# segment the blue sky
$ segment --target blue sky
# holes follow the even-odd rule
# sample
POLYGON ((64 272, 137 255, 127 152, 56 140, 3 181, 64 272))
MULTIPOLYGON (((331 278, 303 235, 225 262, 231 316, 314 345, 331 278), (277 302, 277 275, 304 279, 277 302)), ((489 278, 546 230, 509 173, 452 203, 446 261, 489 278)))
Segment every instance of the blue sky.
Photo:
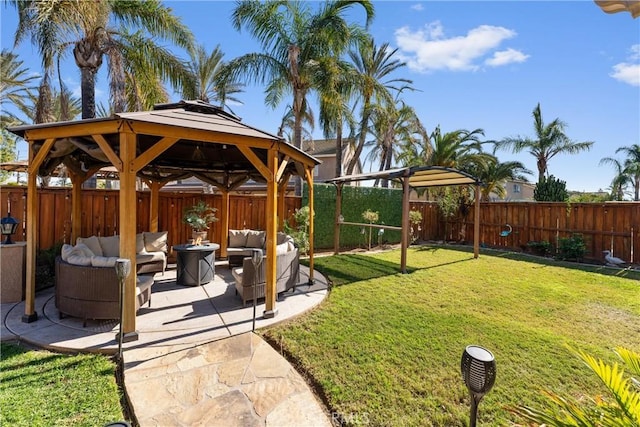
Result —
MULTIPOLYGON (((602 157, 615 157, 616 148, 640 143, 640 19, 633 19, 629 13, 606 14, 591 0, 573 1, 470 1, 379 1, 374 3, 376 15, 370 29, 377 44, 388 42, 408 65, 394 76, 411 79, 417 91, 405 94, 404 99, 414 108, 429 131, 439 124, 443 131, 483 128, 486 140, 497 140, 510 136, 534 137, 532 111, 539 102, 546 123, 558 118, 567 123, 566 133, 573 141, 595 141, 592 151, 573 156, 558 155, 549 164, 550 173, 566 181, 569 190, 592 191, 608 188, 613 175, 612 167, 597 165, 602 157)), ((234 1, 165 1, 191 29, 199 42, 210 50, 219 43, 227 59, 260 49, 247 34, 235 31, 229 23, 234 1)), ((287 104, 272 110, 264 106, 264 96, 262 87, 248 86, 240 97, 245 105, 234 106, 234 111, 248 124, 275 133, 287 104)), ((12 48, 16 21, 15 10, 4 5, 1 10, 1 47, 12 48)), ((79 95, 79 74, 69 54, 64 69, 65 83, 79 95)), ((533 182, 537 177, 534 158, 525 153, 498 152, 500 160, 520 160, 535 173, 530 178, 533 182)), ((37 72, 41 60, 26 41, 17 50, 27 66, 37 72)), ((106 80, 103 74, 98 79, 97 101, 106 100, 106 80)), ((363 23, 364 14, 355 8, 350 19, 363 23)), ((321 138, 321 131, 315 130, 314 137, 321 138)), ((21 147, 20 157, 24 157, 26 149, 21 147)))

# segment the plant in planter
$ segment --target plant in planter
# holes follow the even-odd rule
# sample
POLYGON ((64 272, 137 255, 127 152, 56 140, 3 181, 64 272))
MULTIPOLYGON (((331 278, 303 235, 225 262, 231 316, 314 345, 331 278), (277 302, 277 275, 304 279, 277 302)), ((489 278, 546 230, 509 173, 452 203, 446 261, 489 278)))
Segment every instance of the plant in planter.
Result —
POLYGON ((183 222, 191 227, 193 231, 193 238, 195 242, 206 239, 207 235, 207 231, 212 223, 217 221, 218 219, 215 214, 218 210, 210 206, 201 199, 198 203, 190 207, 185 208, 183 216, 183 222))

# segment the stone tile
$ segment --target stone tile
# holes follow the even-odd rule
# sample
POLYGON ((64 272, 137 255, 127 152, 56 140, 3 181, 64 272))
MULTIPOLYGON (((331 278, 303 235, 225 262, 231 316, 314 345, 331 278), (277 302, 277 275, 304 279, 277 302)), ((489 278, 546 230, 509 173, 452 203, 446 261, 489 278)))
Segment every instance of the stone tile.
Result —
POLYGON ((257 346, 256 348, 249 367, 253 373, 257 378, 271 378, 286 377, 292 368, 288 361, 281 356, 274 350, 270 347, 268 343, 264 342, 262 344, 257 346))
POLYGON ((230 387, 236 387, 241 385, 248 367, 250 360, 249 356, 248 358, 236 359, 218 365, 218 381, 230 387))
POLYGON ((242 334, 208 344, 201 347, 202 351, 207 362, 212 363, 219 363, 230 360, 246 358, 251 356, 251 334, 242 334))
POLYGON ((253 411, 251 403, 243 393, 237 390, 234 390, 226 394, 215 399, 210 399, 186 410, 177 418, 180 424, 184 426, 219 426, 223 427, 236 426, 250 427, 255 426, 263 426, 264 422, 258 418, 253 411))
POLYGON ((331 427, 332 425, 328 417, 320 404, 310 392, 293 395, 285 400, 272 411, 267 417, 266 422, 266 426, 271 427, 331 427))
POLYGON ((271 378, 256 381, 243 386, 242 389, 252 403, 257 414, 262 417, 267 416, 274 408, 287 399, 290 395, 296 391, 295 385, 286 378, 271 378))

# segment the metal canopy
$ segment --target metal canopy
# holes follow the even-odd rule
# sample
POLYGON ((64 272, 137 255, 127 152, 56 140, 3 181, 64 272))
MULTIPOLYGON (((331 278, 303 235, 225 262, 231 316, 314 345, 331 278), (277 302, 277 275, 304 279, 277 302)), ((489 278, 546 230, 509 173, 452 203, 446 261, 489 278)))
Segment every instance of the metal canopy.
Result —
POLYGON ((409 244, 409 234, 410 230, 409 217, 409 195, 411 187, 416 188, 433 187, 455 185, 475 185, 474 239, 474 259, 479 257, 479 225, 480 181, 468 173, 451 168, 436 166, 414 166, 370 173, 344 176, 325 181, 336 185, 336 202, 334 232, 334 253, 339 254, 340 227, 343 222, 341 218, 342 194, 342 188, 345 183, 355 181, 362 181, 376 179, 394 180, 400 183, 403 191, 402 214, 401 264, 400 268, 401 272, 406 273, 407 251, 409 244))
POLYGON ((479 185, 480 181, 468 173, 456 169, 437 166, 415 166, 413 167, 397 168, 384 171, 374 172, 362 174, 344 176, 327 180, 326 182, 337 184, 342 183, 375 179, 399 180, 402 178, 409 178, 409 185, 414 188, 443 186, 454 185, 479 185))

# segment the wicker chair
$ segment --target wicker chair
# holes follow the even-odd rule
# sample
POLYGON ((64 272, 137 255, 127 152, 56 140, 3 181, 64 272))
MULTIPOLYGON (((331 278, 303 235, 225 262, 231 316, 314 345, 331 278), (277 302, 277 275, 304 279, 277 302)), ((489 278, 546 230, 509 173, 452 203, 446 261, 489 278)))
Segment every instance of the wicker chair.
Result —
MULTIPOLYGON (((118 319, 120 315, 119 298, 119 282, 114 267, 101 267, 83 266, 70 264, 57 257, 56 262, 56 275, 55 304, 59 311, 61 319, 66 315, 84 319, 83 326, 86 326, 87 319, 118 319)), ((152 276, 142 276, 137 276, 136 293, 136 312, 145 302, 150 302, 152 285, 154 281, 152 276)))

